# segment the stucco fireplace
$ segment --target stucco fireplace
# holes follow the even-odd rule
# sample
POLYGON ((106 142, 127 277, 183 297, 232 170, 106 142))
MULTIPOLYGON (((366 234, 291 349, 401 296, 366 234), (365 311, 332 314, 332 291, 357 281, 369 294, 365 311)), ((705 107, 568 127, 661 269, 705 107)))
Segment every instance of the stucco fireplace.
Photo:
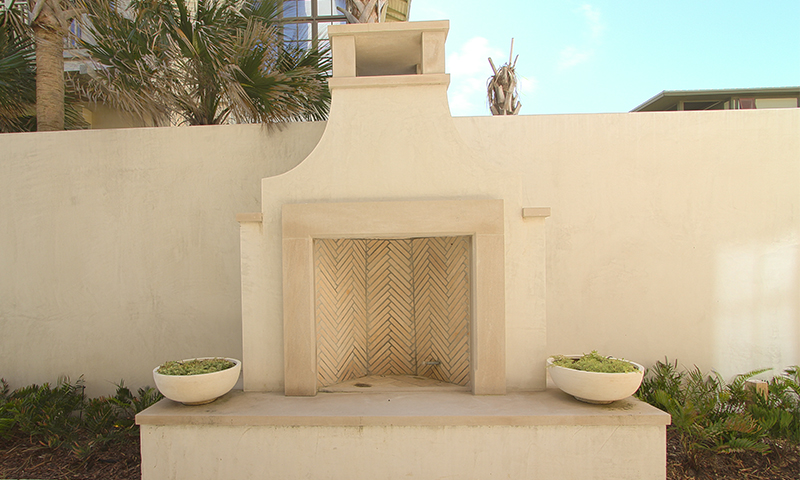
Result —
POLYGON ((539 390, 545 387, 543 365, 545 356, 544 269, 544 220, 550 209, 525 208, 525 191, 501 165, 490 161, 461 137, 448 110, 444 47, 449 22, 435 22, 333 26, 329 29, 333 53, 332 103, 329 119, 319 143, 307 158, 287 173, 262 179, 261 213, 241 214, 243 370, 245 391, 281 391, 290 396, 312 396, 332 385, 370 375, 406 375, 439 381, 479 394, 505 394, 507 390, 539 390))

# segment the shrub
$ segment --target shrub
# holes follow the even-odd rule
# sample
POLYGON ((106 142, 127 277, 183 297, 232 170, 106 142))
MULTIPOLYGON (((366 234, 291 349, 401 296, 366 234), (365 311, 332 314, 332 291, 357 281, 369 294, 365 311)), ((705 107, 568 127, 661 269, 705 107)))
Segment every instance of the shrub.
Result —
POLYGON ((769 382, 769 396, 765 398, 746 386, 747 380, 768 370, 755 370, 735 377, 727 384, 717 372, 705 376, 697 367, 687 372, 678 372, 677 361, 673 363, 666 361, 657 363, 648 371, 637 394, 638 398, 666 411, 672 416, 672 429, 676 432, 693 468, 698 468, 701 452, 727 453, 747 451, 767 453, 770 446, 763 440, 769 436, 797 441, 800 415, 798 411, 798 367, 792 367, 782 376, 777 376, 769 382))
POLYGON ((7 395, 4 406, 12 420, 14 429, 36 440, 43 445, 53 448, 69 444, 75 441, 81 418, 77 415, 83 404, 83 382, 81 378, 73 384, 66 378, 58 380, 56 387, 52 387, 47 383, 40 386, 32 385, 18 389, 7 395))
POLYGON ((31 440, 49 448, 69 448, 80 460, 86 460, 100 447, 110 442, 122 440, 130 435, 139 435, 134 419, 136 414, 162 398, 156 390, 150 387, 140 388, 135 396, 121 381, 117 386, 116 394, 112 397, 102 397, 87 400, 84 395, 84 383, 81 377, 74 383, 63 377, 54 388, 48 384, 27 386, 10 392, 6 381, 0 378, 0 435, 7 438, 15 434, 28 436, 31 440))
POLYGON ((800 366, 789 367, 782 375, 775 376, 768 384, 768 395, 764 397, 760 395, 751 394, 747 407, 752 416, 758 420, 764 429, 768 431, 769 435, 776 438, 786 438, 796 443, 800 443, 800 366))

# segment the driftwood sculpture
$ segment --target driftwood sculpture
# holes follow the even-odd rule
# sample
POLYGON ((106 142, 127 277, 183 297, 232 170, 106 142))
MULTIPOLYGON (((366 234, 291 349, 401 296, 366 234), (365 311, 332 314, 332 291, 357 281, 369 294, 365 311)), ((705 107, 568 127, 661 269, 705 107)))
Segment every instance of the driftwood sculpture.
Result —
POLYGON ((348 23, 377 23, 385 21, 386 11, 388 5, 387 0, 370 0, 366 1, 358 0, 347 0, 345 9, 337 6, 337 10, 343 13, 347 18, 348 23))
POLYGON ((492 115, 517 115, 521 108, 521 104, 518 100, 517 79, 515 68, 518 57, 513 58, 513 44, 514 40, 512 38, 511 45, 511 50, 508 63, 503 65, 498 70, 495 66, 491 58, 488 59, 494 74, 490 77, 487 83, 487 94, 490 108, 492 115))

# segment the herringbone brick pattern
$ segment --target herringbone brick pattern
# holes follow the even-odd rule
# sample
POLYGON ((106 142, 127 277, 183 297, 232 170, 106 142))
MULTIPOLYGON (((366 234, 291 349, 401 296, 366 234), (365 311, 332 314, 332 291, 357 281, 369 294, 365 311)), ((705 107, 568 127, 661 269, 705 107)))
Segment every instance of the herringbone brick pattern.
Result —
POLYGON ((315 239, 315 274, 318 365, 318 385, 322 387, 367 375, 422 375, 460 385, 469 384, 469 270, 470 246, 468 237, 436 237, 415 239, 315 239))
POLYGON ((413 244, 417 359, 417 371, 420 375, 460 385, 467 385, 469 380, 469 317, 470 313, 469 258, 469 242, 467 237, 435 237, 415 240, 413 244), (439 361, 440 365, 432 365, 425 362, 439 361))
POLYGON ((366 251, 364 242, 341 239, 315 240, 315 259, 316 267, 315 287, 316 293, 315 297, 317 325, 316 330, 318 362, 318 383, 323 386, 361 377, 367 375, 367 340, 366 323, 360 320, 366 317, 366 251))
POLYGON ((367 318, 369 369, 371 375, 398 375, 415 374, 414 315, 414 308, 412 278, 411 240, 367 240, 367 318))

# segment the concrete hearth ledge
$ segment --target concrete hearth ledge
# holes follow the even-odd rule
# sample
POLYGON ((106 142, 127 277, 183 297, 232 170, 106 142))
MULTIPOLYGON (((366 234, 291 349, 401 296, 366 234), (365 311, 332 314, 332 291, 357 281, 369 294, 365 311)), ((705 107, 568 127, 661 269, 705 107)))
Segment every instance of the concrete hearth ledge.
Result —
POLYGON ((465 392, 321 393, 313 397, 288 397, 280 393, 257 393, 234 391, 210 404, 201 406, 187 406, 165 399, 136 415, 136 422, 140 425, 169 426, 188 425, 251 426, 490 426, 498 425, 515 426, 565 425, 574 426, 604 425, 629 426, 657 426, 670 424, 670 415, 632 397, 606 405, 591 405, 580 402, 556 389, 550 388, 542 392, 521 393, 493 396, 478 396, 465 392))

